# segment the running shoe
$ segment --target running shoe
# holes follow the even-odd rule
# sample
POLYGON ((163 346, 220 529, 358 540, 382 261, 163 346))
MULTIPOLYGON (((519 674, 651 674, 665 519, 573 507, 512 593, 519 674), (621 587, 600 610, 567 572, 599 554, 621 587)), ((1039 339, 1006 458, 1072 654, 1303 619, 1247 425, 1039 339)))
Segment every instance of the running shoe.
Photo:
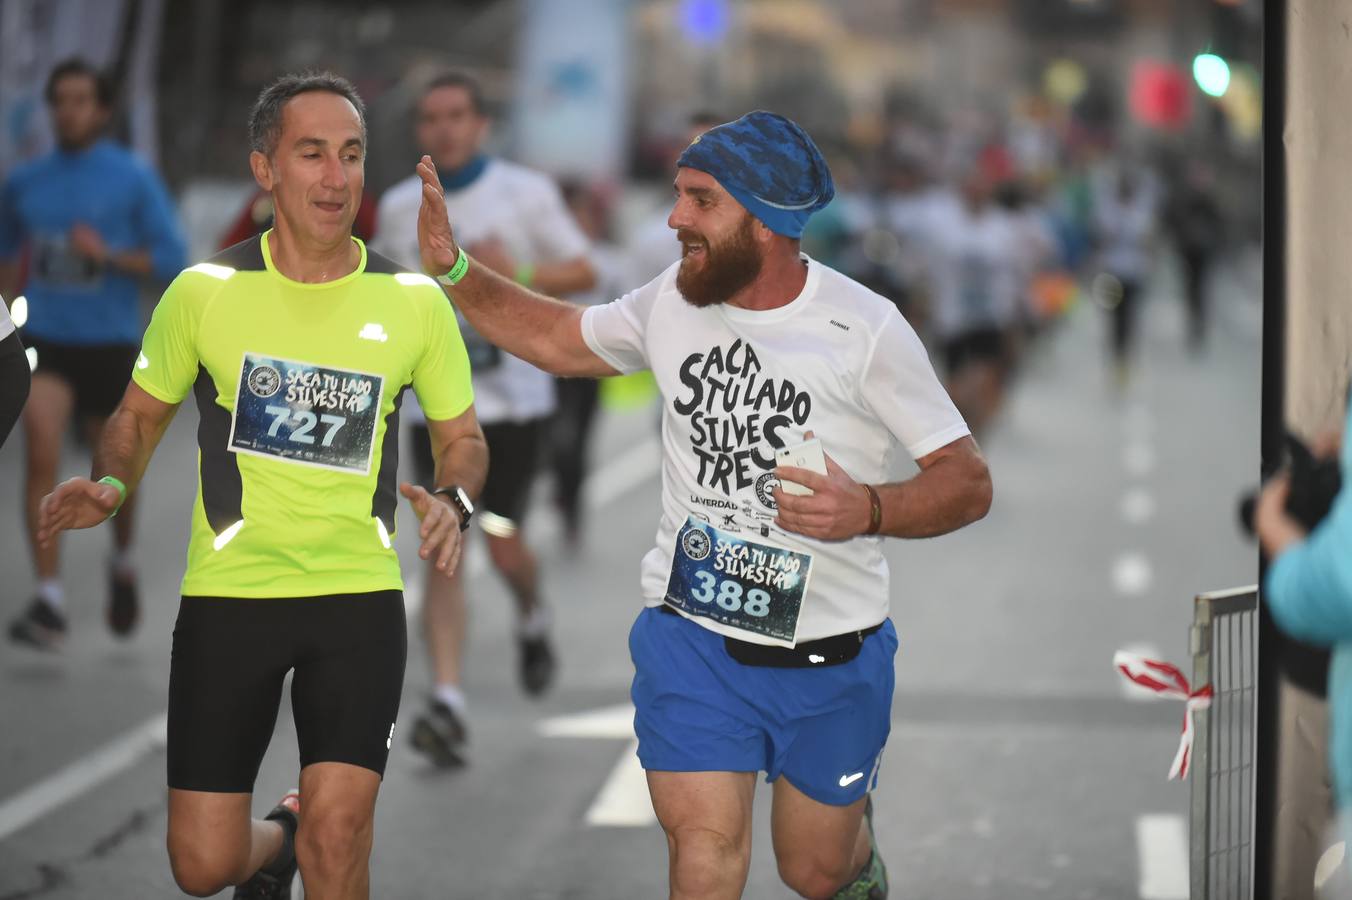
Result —
POLYGON ((134 576, 127 574, 120 574, 110 568, 109 577, 109 601, 107 609, 107 622, 113 634, 119 637, 127 637, 134 631, 139 620, 140 605, 138 588, 134 576))
POLYGON ((437 766, 443 768, 459 768, 466 764, 467 729, 463 720, 452 708, 434 697, 429 703, 426 711, 415 720, 410 738, 413 747, 426 756, 437 766))
POLYGON ((871 794, 866 801, 865 816, 871 849, 871 854, 868 861, 858 877, 834 895, 833 900, 887 900, 889 888, 887 869, 878 851, 873 826, 873 807, 871 794))
POLYGON ((548 638, 542 635, 535 637, 519 637, 519 673, 522 686, 528 695, 537 697, 546 692, 553 683, 557 666, 555 656, 548 638))
POLYGON ((10 623, 9 636, 12 641, 39 649, 51 651, 57 650, 67 634, 68 628, 65 616, 57 609, 38 596, 34 598, 27 609, 10 623))
POLYGON ((292 884, 298 869, 294 846, 296 831, 299 823, 300 807, 299 791, 292 788, 264 819, 279 822, 283 831, 283 844, 276 858, 253 875, 249 880, 237 886, 233 894, 234 900, 290 900, 292 884))

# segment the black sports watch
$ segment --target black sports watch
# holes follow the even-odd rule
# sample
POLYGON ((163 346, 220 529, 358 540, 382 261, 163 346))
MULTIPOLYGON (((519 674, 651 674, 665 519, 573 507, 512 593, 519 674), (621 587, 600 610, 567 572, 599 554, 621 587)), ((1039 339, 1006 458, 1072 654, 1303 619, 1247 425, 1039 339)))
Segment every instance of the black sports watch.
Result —
POLYGON ((471 518, 474 512, 474 506, 467 493, 459 486, 453 484, 435 489, 432 493, 436 495, 443 495, 449 498, 460 515, 460 531, 465 531, 469 526, 471 518))

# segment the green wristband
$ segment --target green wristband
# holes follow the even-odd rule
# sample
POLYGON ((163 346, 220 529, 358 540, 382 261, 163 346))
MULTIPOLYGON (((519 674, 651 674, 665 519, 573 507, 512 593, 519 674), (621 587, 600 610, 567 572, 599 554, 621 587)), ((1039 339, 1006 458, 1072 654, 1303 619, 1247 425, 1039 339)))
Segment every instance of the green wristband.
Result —
POLYGON ((98 480, 98 484, 105 484, 116 488, 119 493, 119 498, 118 503, 111 516, 115 516, 125 501, 127 494, 127 489, 124 483, 119 479, 110 475, 106 475, 98 480))
POLYGON ((535 273, 535 266, 529 263, 520 265, 516 268, 514 280, 519 284, 526 287, 531 287, 535 273))
POLYGON ((447 273, 437 276, 436 280, 444 285, 453 286, 463 279, 469 268, 469 257, 462 248, 458 248, 458 256, 455 263, 447 273))

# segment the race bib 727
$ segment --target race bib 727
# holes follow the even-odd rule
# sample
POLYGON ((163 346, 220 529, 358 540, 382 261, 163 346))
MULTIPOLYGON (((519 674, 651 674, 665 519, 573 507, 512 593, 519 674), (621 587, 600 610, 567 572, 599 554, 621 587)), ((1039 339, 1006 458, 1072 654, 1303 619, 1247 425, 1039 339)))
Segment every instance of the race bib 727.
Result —
POLYGON ((243 358, 228 449, 235 452, 267 456, 291 462, 365 475, 369 473, 383 390, 383 378, 379 375, 326 367, 246 352, 243 358))

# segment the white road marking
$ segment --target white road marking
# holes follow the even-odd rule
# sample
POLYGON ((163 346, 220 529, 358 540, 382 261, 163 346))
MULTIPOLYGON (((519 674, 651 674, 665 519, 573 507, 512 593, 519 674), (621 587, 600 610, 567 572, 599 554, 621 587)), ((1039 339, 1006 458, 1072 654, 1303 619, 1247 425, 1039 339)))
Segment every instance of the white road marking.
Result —
MULTIPOLYGON (((1139 702, 1157 701, 1167 699, 1155 692, 1124 677, 1114 667, 1113 676, 1117 682, 1121 692, 1126 699, 1139 702)), ((1148 659, 1163 660, 1162 652, 1156 645, 1145 643, 1133 643, 1119 649, 1148 659)))
POLYGON ((1133 488, 1124 493, 1120 506, 1120 511, 1124 520, 1130 524, 1135 525, 1143 524, 1154 517, 1156 505, 1152 495, 1143 488, 1133 488))
POLYGON ((634 740, 629 743, 585 816, 586 824, 595 827, 647 827, 656 823, 656 817, 652 807, 644 771, 637 756, 638 742, 634 740))
POLYGON ((1319 858, 1314 875, 1314 886, 1317 891, 1322 890, 1343 864, 1346 854, 1346 843, 1341 841, 1329 847, 1319 858))
POLYGON ((548 737, 599 739, 627 738, 629 742, 583 818, 592 827, 648 827, 656 822, 647 787, 646 777, 637 757, 638 743, 634 736, 633 723, 634 707, 629 703, 548 719, 537 724, 538 733, 548 737))
POLYGON ((577 714, 567 715, 544 720, 537 724, 538 733, 547 737, 556 737, 608 739, 634 738, 633 726, 634 708, 629 702, 577 714))
POLYGON ((1137 817, 1136 830, 1139 867, 1139 896, 1144 900, 1187 900, 1189 892, 1188 840, 1184 816, 1170 814, 1153 814, 1137 817))
POLYGON ((67 766, 0 804, 0 842, 94 787, 133 766, 141 757, 165 744, 167 716, 162 712, 99 749, 78 759, 67 766))
POLYGON ((1114 563, 1111 576, 1114 589, 1120 594, 1127 596, 1137 596, 1148 591, 1153 582, 1153 570, 1147 557, 1140 553, 1131 552, 1120 555, 1114 563))

